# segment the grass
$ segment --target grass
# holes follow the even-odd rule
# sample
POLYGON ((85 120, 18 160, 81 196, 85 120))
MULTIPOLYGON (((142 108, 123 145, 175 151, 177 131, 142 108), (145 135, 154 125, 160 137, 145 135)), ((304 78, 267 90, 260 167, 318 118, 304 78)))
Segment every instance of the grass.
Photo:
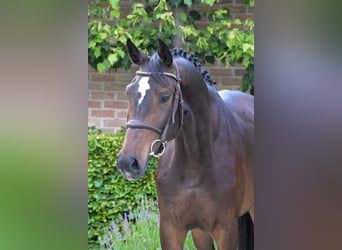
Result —
MULTIPOLYGON (((104 235, 100 240, 101 250, 148 250, 152 249, 161 250, 159 238, 159 211, 156 202, 145 200, 147 199, 142 199, 138 208, 129 212, 129 214, 125 213, 122 221, 112 221, 108 227, 104 229, 104 235)), ((184 246, 184 250, 196 250, 189 233, 188 234, 184 246)))

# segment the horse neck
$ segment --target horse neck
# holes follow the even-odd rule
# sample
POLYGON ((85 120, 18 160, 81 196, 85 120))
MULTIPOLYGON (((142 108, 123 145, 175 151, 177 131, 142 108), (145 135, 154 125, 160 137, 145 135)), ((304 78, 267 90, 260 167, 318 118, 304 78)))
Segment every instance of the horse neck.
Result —
POLYGON ((217 125, 220 119, 219 114, 221 113, 215 110, 219 104, 217 92, 212 90, 204 80, 200 72, 191 64, 187 61, 181 60, 178 63, 180 68, 182 93, 184 101, 189 107, 191 111, 187 118, 185 117, 183 128, 180 134, 176 139, 176 150, 178 150, 180 154, 185 154, 194 160, 193 156, 200 155, 201 157, 209 160, 208 154, 211 154, 210 146, 213 142, 214 138, 217 137, 218 130, 217 125))

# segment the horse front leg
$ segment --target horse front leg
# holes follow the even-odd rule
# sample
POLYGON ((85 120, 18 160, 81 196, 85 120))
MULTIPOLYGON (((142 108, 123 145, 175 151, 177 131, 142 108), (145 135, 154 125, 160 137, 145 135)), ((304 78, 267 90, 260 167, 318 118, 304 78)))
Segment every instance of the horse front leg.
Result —
POLYGON ((207 233, 199 229, 193 229, 191 230, 192 238, 193 240, 197 250, 215 250, 213 241, 210 235, 207 233))
POLYGON ((180 229, 178 228, 172 223, 170 221, 164 220, 163 221, 161 217, 160 224, 160 241, 162 250, 183 250, 183 247, 187 232, 185 229, 180 229))
POLYGON ((229 224, 222 225, 222 224, 218 225, 218 227, 214 230, 213 237, 215 241, 217 244, 218 250, 237 250, 238 244, 238 220, 236 219, 232 219, 229 224))

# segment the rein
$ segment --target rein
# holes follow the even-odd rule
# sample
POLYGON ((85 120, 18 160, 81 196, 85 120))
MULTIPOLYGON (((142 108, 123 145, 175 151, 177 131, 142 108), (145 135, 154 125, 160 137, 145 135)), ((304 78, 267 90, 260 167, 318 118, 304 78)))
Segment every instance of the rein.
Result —
POLYGON ((163 129, 158 128, 152 125, 148 124, 136 119, 129 120, 126 124, 126 128, 144 129, 148 129, 157 133, 160 135, 160 139, 154 140, 151 145, 150 155, 159 158, 165 152, 166 146, 168 142, 166 139, 166 135, 169 127, 171 123, 174 124, 175 122, 175 118, 178 105, 180 105, 180 126, 179 133, 182 129, 183 123, 183 101, 182 94, 180 86, 180 80, 179 73, 177 64, 175 62, 176 70, 176 74, 165 72, 150 72, 136 71, 136 75, 146 76, 150 76, 156 74, 164 75, 172 78, 176 81, 176 85, 174 89, 167 85, 163 83, 163 84, 174 92, 174 99, 173 103, 172 110, 165 125, 163 129), (161 151, 157 154, 153 149, 155 144, 161 143, 161 151))

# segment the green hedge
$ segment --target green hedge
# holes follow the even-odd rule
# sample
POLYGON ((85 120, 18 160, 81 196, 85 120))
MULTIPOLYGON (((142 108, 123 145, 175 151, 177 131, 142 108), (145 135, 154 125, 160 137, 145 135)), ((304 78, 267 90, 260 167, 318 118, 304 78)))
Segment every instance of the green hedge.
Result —
POLYGON ((111 134, 101 133, 101 131, 91 126, 88 130, 88 244, 90 249, 95 249, 99 247, 99 236, 103 235, 104 228, 109 226, 111 219, 122 221, 122 216, 125 212, 129 212, 130 208, 135 209, 142 197, 145 196, 149 199, 157 200, 154 177, 154 173, 157 162, 155 159, 151 159, 146 173, 144 177, 136 181, 129 181, 123 178, 122 174, 116 169, 116 157, 123 144, 125 133, 125 128, 115 135, 111 134))

